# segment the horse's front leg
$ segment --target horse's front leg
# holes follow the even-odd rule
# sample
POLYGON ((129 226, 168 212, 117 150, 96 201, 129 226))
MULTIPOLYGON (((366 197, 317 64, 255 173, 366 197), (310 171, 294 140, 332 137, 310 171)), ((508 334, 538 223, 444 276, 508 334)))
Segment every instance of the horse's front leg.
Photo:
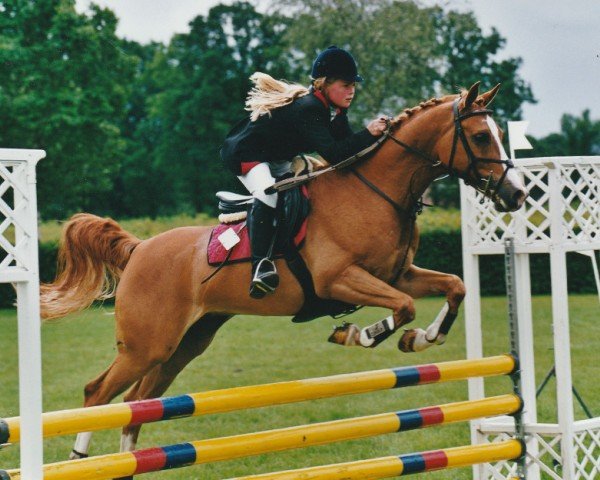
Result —
POLYGON ((430 270, 424 269, 411 265, 407 271, 403 274, 394 286, 414 298, 419 298, 429 295, 445 294, 447 301, 436 318, 426 329, 412 329, 405 332, 399 342, 399 348, 405 352, 412 352, 421 351, 435 344, 442 345, 457 316, 459 307, 465 297, 465 289, 464 284, 458 276, 430 270))
POLYGON ((361 329, 353 324, 345 324, 341 327, 337 327, 328 340, 343 345, 358 345, 371 348, 376 346, 400 328, 413 320, 415 316, 414 300, 409 296, 370 274, 359 266, 351 265, 330 282, 315 285, 318 295, 324 298, 330 298, 356 305, 377 306, 391 309, 394 314, 368 327, 361 329))

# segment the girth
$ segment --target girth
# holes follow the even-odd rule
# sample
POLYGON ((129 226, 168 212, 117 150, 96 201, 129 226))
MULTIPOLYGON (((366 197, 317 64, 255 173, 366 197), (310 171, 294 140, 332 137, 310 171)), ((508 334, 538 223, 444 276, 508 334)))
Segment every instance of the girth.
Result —
POLYGON ((336 317, 354 312, 358 307, 340 301, 323 299, 317 296, 311 274, 299 251, 302 245, 297 247, 291 240, 309 213, 310 207, 308 199, 301 192, 301 186, 280 192, 280 200, 278 204, 278 219, 281 223, 277 230, 277 239, 288 267, 298 281, 304 293, 304 304, 298 313, 291 320, 296 323, 309 321, 327 315, 336 317))

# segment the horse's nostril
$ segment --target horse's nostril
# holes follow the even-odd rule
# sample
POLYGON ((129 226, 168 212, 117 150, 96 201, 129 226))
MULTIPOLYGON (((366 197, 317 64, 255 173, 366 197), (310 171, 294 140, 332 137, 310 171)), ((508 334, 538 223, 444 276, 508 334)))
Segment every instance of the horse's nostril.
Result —
POLYGON ((527 197, 528 196, 528 192, 526 190, 520 189, 513 194, 512 200, 515 205, 522 205, 522 204, 527 197))

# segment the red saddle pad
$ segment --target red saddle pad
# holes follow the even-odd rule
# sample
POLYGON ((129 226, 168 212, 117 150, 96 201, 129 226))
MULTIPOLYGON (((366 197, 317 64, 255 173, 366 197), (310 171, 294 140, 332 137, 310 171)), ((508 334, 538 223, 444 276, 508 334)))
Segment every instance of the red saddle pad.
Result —
MULTIPOLYGON (((251 252, 250 243, 246 221, 234 224, 222 224, 215 226, 211 232, 208 248, 208 263, 212 266, 219 265, 226 260, 226 264, 240 262, 250 261, 251 257, 251 252), (225 249, 218 237, 223 233, 231 228, 240 239, 239 243, 232 247, 231 255, 227 258, 229 251, 225 249)), ((294 239, 294 244, 298 247, 305 240, 307 220, 305 218, 294 239)), ((282 257, 282 252, 276 252, 276 257, 282 257)))

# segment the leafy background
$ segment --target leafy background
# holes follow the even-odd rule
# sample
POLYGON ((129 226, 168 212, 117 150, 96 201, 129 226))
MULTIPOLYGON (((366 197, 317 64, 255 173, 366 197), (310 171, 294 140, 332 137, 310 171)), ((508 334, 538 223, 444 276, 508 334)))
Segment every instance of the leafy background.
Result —
MULTIPOLYGON (((265 71, 276 77, 307 84, 310 64, 316 53, 332 43, 352 50, 366 79, 350 112, 355 129, 377 114, 394 114, 432 96, 453 92, 480 79, 484 89, 502 82, 502 90, 494 104, 498 121, 520 119, 522 104, 535 101, 532 85, 520 75, 521 58, 496 59, 506 41, 495 29, 484 35, 473 14, 423 6, 413 0, 284 0, 264 14, 247 1, 218 6, 190 21, 190 32, 174 35, 169 43, 140 43, 119 38, 115 32, 118 19, 111 10, 95 6, 87 13, 77 13, 72 0, 1 0, 0 13, 0 146, 45 149, 49 155, 39 165, 39 206, 42 219, 65 219, 75 212, 84 211, 121 218, 203 212, 215 214, 214 192, 218 189, 239 189, 238 182, 221 166, 218 151, 229 128, 244 115, 243 105, 253 71, 265 71)), ((564 115, 561 131, 534 141, 536 155, 582 155, 600 152, 600 124, 585 111, 580 117, 564 115)), ((438 181, 431 194, 439 205, 457 206, 457 184, 438 181)))

